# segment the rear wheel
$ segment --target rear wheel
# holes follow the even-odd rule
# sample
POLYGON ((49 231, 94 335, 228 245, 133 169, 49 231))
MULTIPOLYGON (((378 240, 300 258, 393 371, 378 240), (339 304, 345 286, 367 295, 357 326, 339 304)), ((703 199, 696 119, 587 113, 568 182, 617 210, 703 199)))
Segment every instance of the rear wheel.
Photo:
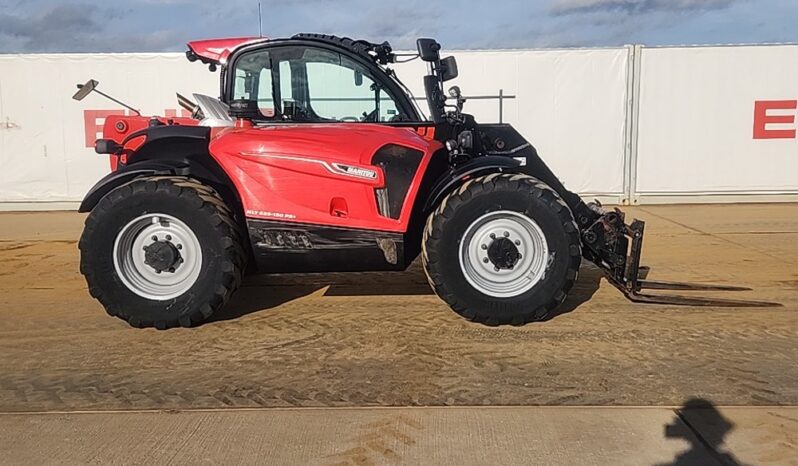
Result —
POLYGON ((113 190, 101 200, 88 217, 79 245, 81 252, 81 270, 87 281, 90 293, 102 303, 108 313, 124 320, 136 327, 156 327, 162 329, 177 326, 190 326, 206 319, 223 306, 239 285, 245 264, 241 229, 235 222, 230 210, 214 190, 192 179, 181 177, 149 177, 137 179, 113 190))
POLYGON ((519 324, 543 319, 565 299, 576 278, 581 260, 581 251, 578 230, 569 208, 549 186, 530 176, 518 174, 493 174, 470 180, 446 197, 429 217, 424 231, 422 260, 429 280, 435 292, 457 312, 468 319, 490 325, 519 324))

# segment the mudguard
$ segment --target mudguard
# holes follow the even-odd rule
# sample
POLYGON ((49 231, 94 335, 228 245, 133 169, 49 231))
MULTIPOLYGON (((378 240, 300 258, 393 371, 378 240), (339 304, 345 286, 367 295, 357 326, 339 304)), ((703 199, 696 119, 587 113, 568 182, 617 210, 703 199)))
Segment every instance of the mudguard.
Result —
POLYGON ((454 168, 449 170, 441 176, 432 188, 423 207, 423 212, 428 213, 435 208, 442 199, 445 196, 467 179, 485 174, 508 171, 518 171, 522 165, 521 161, 513 158, 501 156, 483 156, 471 160, 454 168))
POLYGON ((478 138, 481 150, 485 155, 479 156, 446 171, 438 180, 431 190, 424 205, 423 211, 428 213, 441 201, 443 197, 469 178, 496 172, 513 172, 522 173, 536 178, 545 183, 555 190, 577 216, 585 209, 580 197, 567 189, 540 157, 535 148, 509 124, 475 124, 474 128, 478 134, 478 138))
POLYGON ((524 161, 518 171, 536 178, 545 183, 559 194, 577 218, 583 210, 584 203, 578 195, 568 190, 561 181, 541 158, 537 151, 515 128, 508 124, 478 124, 478 130, 482 139, 486 142, 485 153, 489 156, 507 157, 524 161))
POLYGON ((84 198, 78 210, 80 212, 89 212, 95 207, 104 196, 114 189, 136 178, 143 176, 163 175, 186 174, 188 167, 168 162, 149 161, 126 166, 122 166, 117 170, 107 175, 97 182, 89 191, 84 198))
POLYGON ((213 183, 216 190, 226 187, 232 188, 232 185, 208 152, 208 144, 210 136, 210 128, 197 126, 160 124, 132 132, 125 138, 119 141, 127 155, 126 164, 120 164, 117 169, 97 182, 86 195, 79 208, 80 213, 91 211, 108 192, 138 177, 158 175, 173 175, 192 176, 213 183))

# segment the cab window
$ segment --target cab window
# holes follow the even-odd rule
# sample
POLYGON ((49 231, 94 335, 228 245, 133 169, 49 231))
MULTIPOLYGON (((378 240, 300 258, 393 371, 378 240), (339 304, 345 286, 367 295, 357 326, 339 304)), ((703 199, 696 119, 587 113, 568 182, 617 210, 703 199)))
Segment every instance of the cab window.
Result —
POLYGON ((315 113, 322 118, 343 121, 391 121, 398 113, 395 102, 385 90, 363 70, 360 65, 339 54, 327 52, 318 56, 316 60, 306 61, 307 81, 310 103, 315 113))
POLYGON ((256 100, 263 115, 269 118, 273 117, 275 113, 273 94, 273 79, 270 62, 270 55, 268 51, 259 51, 245 55, 237 61, 234 76, 232 100, 241 99, 256 100))
POLYGON ((406 116, 401 113, 393 96, 374 78, 366 67, 342 54, 321 48, 302 46, 287 46, 246 53, 235 62, 233 99, 250 99, 258 101, 264 117, 299 122, 382 122, 407 120, 406 116))

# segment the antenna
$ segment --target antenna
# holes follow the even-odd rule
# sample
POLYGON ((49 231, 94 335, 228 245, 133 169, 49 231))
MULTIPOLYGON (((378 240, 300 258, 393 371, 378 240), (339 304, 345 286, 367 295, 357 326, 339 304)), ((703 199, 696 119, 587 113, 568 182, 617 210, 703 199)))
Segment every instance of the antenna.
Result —
POLYGON ((259 32, 259 37, 261 38, 263 37, 262 30, 262 22, 261 7, 261 3, 259 0, 258 5, 258 12, 259 32))

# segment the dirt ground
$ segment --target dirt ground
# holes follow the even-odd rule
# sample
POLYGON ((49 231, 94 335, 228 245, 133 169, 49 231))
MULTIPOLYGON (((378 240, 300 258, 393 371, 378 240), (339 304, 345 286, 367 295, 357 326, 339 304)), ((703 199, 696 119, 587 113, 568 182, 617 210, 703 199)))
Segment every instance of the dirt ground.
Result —
POLYGON ((605 282, 595 268, 583 265, 578 282, 560 314, 546 322, 517 327, 491 328, 463 321, 431 293, 419 265, 404 273, 384 273, 250 277, 221 317, 198 328, 163 331, 134 329, 107 314, 88 294, 78 268, 77 244, 84 217, 75 213, 0 213, 0 411, 218 408, 223 407, 475 405, 679 405, 696 396, 720 405, 798 405, 798 204, 767 205, 660 206, 625 209, 648 223, 643 262, 653 268, 650 277, 749 286, 755 291, 735 293, 735 297, 781 302, 783 308, 686 308, 633 304, 605 282))

